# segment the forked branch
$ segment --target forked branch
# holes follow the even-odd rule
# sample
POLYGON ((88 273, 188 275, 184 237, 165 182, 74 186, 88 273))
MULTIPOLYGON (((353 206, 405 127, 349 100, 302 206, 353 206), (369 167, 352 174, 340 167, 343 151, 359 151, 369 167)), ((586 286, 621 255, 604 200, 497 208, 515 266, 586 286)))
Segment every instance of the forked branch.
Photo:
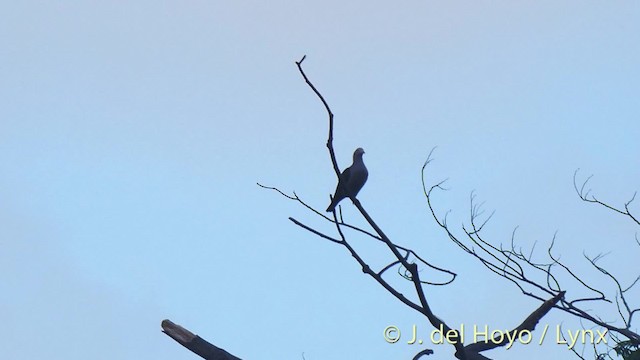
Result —
MULTIPOLYGON (((552 303, 553 307, 606 329, 611 333, 622 336, 640 345, 640 335, 632 329, 632 321, 635 314, 640 312, 640 308, 631 307, 626 295, 630 289, 640 281, 640 275, 625 288, 619 280, 597 262, 602 256, 590 257, 584 256, 596 270, 605 275, 616 285, 617 293, 611 297, 615 300, 617 313, 621 316, 622 326, 604 321, 589 310, 584 308, 582 304, 597 302, 612 303, 611 299, 595 286, 588 283, 585 276, 579 275, 552 252, 556 237, 555 233, 547 250, 548 260, 542 262, 533 260, 533 247, 527 255, 514 245, 515 229, 511 239, 511 245, 507 247, 493 245, 484 239, 482 230, 489 218, 478 224, 479 217, 482 213, 481 206, 475 203, 475 196, 472 192, 470 208, 470 227, 462 225, 463 237, 456 235, 448 225, 445 217, 438 217, 432 202, 435 191, 444 190, 442 181, 427 188, 425 179, 426 167, 432 160, 433 149, 422 168, 422 185, 428 208, 436 222, 445 232, 450 240, 492 272, 513 284, 525 295, 537 299, 545 304, 549 304, 548 296, 558 300, 552 303), (565 294, 567 290, 561 282, 561 278, 565 280, 569 279, 594 295, 569 299, 565 294), (545 281, 540 281, 541 276, 545 281)), ((590 177, 579 188, 576 182, 574 173, 574 186, 581 199, 586 202, 598 204, 617 213, 628 217, 636 224, 640 224, 628 207, 635 198, 635 194, 624 205, 623 209, 612 206, 595 198, 590 191, 585 189, 590 177)), ((636 242, 640 243, 636 234, 636 242)))
MULTIPOLYGON (((301 204, 306 208, 334 225, 339 237, 328 235, 293 218, 289 218, 295 224, 312 233, 322 238, 345 247, 362 268, 363 272, 370 276, 396 298, 406 305, 424 315, 432 326, 457 335, 449 338, 451 340, 459 339, 458 331, 449 327, 443 320, 436 316, 431 308, 424 289, 424 285, 445 285, 455 280, 456 274, 449 270, 435 266, 420 257, 411 249, 400 246, 393 242, 377 224, 355 196, 350 196, 354 205, 373 230, 372 232, 346 223, 340 212, 340 217, 334 210, 332 219, 306 203, 296 194, 288 195, 279 189, 258 184, 264 188, 276 191, 287 198, 301 204), (385 244, 394 258, 389 264, 378 271, 374 271, 360 255, 350 244, 342 227, 366 235, 385 244), (396 266, 406 269, 402 276, 413 283, 418 302, 411 301, 393 287, 388 281, 383 278, 383 273, 396 266), (439 283, 421 280, 418 263, 451 276, 449 281, 439 283), (419 262, 410 261, 410 254, 419 262)), ((306 83, 323 104, 328 116, 329 132, 326 144, 335 173, 339 181, 341 172, 337 163, 333 146, 334 116, 329 105, 323 96, 310 80, 301 66, 306 57, 304 57, 295 63, 306 83)), ((541 318, 564 296, 564 291, 548 292, 551 298, 545 301, 541 307, 534 311, 513 331, 532 330, 541 318)), ((499 344, 488 347, 476 344, 472 344, 465 347, 460 341, 452 341, 455 351, 456 358, 467 360, 488 360, 479 352, 506 344, 499 344)), ((522 270, 516 266, 508 259, 500 262, 501 266, 496 268, 490 261, 482 261, 486 266, 493 270, 505 274, 522 274, 522 270)), ((467 233, 485 252, 498 250, 480 238, 479 234, 484 224, 477 226, 472 221, 473 229, 467 233)), ((467 248, 449 232, 449 237, 471 254, 475 254, 475 249, 467 248)), ((471 215, 474 219, 482 214, 479 206, 473 206, 471 215)), ((513 251, 499 251, 504 255, 512 256, 518 258, 524 255, 513 251)), ((426 349, 417 354, 414 359, 431 354, 432 350, 426 349)), ((442 221, 435 219, 441 226, 447 229, 446 216, 442 221)), ((435 189, 443 189, 441 182, 430 189, 429 193, 435 189)), ((478 260, 483 258, 476 254, 478 260)), ((431 207, 434 218, 435 213, 431 207)))

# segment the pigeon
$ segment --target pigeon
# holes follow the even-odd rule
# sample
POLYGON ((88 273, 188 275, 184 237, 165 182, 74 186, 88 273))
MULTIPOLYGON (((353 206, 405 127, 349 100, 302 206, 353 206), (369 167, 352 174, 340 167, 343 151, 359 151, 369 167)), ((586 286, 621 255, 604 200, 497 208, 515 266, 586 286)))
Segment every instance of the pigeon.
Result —
POLYGON ((355 197, 364 185, 368 177, 368 172, 366 166, 364 165, 363 158, 364 151, 361 147, 355 150, 353 157, 353 161, 352 165, 344 170, 339 177, 339 181, 330 205, 326 210, 326 212, 332 212, 340 201, 351 196, 355 197))

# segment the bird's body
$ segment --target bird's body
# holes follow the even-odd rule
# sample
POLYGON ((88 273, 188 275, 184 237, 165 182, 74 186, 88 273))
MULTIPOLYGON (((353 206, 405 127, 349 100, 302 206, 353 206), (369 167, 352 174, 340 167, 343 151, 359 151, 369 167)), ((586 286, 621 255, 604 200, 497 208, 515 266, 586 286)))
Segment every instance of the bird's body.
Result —
POLYGON ((347 197, 351 196, 355 197, 364 185, 368 177, 368 171, 363 161, 364 150, 361 147, 355 150, 353 157, 353 162, 351 166, 347 168, 341 173, 340 178, 330 205, 326 210, 328 212, 332 212, 340 201, 347 197))

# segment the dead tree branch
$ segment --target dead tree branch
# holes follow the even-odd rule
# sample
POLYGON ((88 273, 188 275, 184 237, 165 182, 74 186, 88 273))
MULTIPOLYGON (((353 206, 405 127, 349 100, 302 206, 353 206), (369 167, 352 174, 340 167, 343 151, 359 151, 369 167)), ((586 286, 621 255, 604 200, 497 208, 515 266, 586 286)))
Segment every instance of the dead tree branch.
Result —
MULTIPOLYGON (((429 303, 424 289, 424 285, 445 285, 450 283, 457 277, 454 272, 431 264, 419 256, 411 249, 398 245, 388 237, 372 218, 358 199, 353 196, 349 196, 354 205, 374 231, 369 231, 345 222, 340 211, 340 217, 334 210, 332 219, 304 202, 295 192, 291 196, 276 188, 258 184, 259 187, 275 191, 288 199, 298 202, 313 213, 328 221, 334 225, 338 234, 337 238, 326 234, 291 217, 289 219, 295 224, 319 237, 340 245, 344 246, 361 267, 364 273, 371 277, 397 299, 407 306, 424 315, 433 327, 455 335, 448 337, 455 348, 455 357, 464 360, 488 360, 479 352, 506 345, 501 343, 490 346, 472 344, 465 347, 461 342, 459 333, 447 325, 445 321, 436 316, 429 303), (345 234, 344 229, 358 232, 384 243, 394 258, 390 263, 378 271, 374 271, 350 244, 345 234), (405 269, 403 277, 412 282, 418 302, 410 300, 397 290, 388 281, 383 278, 383 273, 396 266, 405 269), (425 281, 420 278, 419 264, 450 276, 451 280, 444 282, 425 281), (410 260, 410 255, 414 257, 417 261, 410 260)), ((296 65, 305 82, 319 99, 322 103, 328 115, 329 132, 326 144, 329 152, 331 162, 336 175, 340 179, 340 169, 337 162, 333 145, 334 115, 324 97, 309 79, 302 67, 305 56, 296 65)), ((539 321, 556 303, 562 299, 564 292, 548 292, 549 298, 539 308, 534 311, 518 326, 512 331, 533 330, 539 321)), ((474 222, 474 231, 467 233, 478 242, 488 246, 478 235, 484 224, 476 227, 474 222)), ((504 268, 512 272, 518 273, 518 268, 508 262, 503 262, 504 268)), ((426 349, 417 354, 414 359, 431 354, 432 350, 426 349)), ((472 218, 481 215, 480 206, 472 208, 472 218)), ((438 219, 438 223, 446 228, 446 217, 441 223, 438 219)), ((441 182, 432 188, 443 189, 441 182)), ((492 269, 491 263, 485 261, 485 265, 492 269)), ((492 271, 506 271, 495 267, 492 271)), ((470 253, 475 253, 475 250, 467 248, 470 253)), ((454 239, 451 233, 450 238, 454 239)))
MULTIPOLYGON (((406 305, 425 315, 433 326, 437 328, 441 327, 447 331, 452 331, 452 329, 435 315, 430 308, 426 298, 419 277, 416 263, 409 263, 407 257, 401 253, 399 248, 392 242, 366 211, 358 199, 353 196, 349 196, 351 200, 378 236, 388 247, 398 262, 401 265, 410 272, 420 303, 419 305, 407 299, 390 285, 377 273, 371 270, 369 266, 348 243, 341 229, 341 226, 334 211, 334 222, 342 240, 341 242, 349 251, 362 267, 364 272, 371 276, 389 292, 406 305)), ((298 69, 307 84, 321 101, 326 109, 329 119, 329 133, 327 141, 327 146, 336 176, 339 180, 341 172, 337 163, 333 146, 333 132, 334 124, 332 111, 322 95, 308 78, 302 67, 303 58, 298 62, 296 62, 298 69)), ((460 341, 455 341, 456 355, 459 359, 467 359, 464 349, 460 341)))
POLYGON ((167 319, 166 319, 161 322, 162 332, 169 336, 177 342, 197 355, 207 360, 242 360, 222 349, 217 347, 179 325, 167 319))
POLYGON ((617 208, 599 200, 591 193, 592 189, 585 189, 589 181, 593 176, 593 175, 588 176, 579 188, 578 187, 576 180, 579 169, 574 172, 573 180, 574 188, 581 200, 589 203, 593 203, 597 204, 622 215, 629 217, 635 224, 640 225, 640 221, 629 211, 629 206, 635 199, 637 192, 635 192, 631 198, 623 206, 624 210, 617 208))
MULTIPOLYGON (((552 250, 556 239, 555 234, 547 251, 549 259, 543 262, 533 261, 533 249, 526 255, 521 248, 517 250, 514 242, 515 230, 511 238, 511 246, 506 248, 501 245, 496 246, 485 240, 482 235, 482 230, 490 217, 478 224, 478 217, 482 214, 481 204, 475 204, 475 194, 471 194, 470 215, 470 226, 462 226, 464 237, 460 237, 453 232, 446 221, 447 212, 444 217, 438 217, 433 205, 434 191, 444 190, 442 181, 428 188, 425 179, 426 167, 432 160, 433 149, 422 167, 422 178, 423 190, 429 210, 437 223, 445 232, 450 240, 492 272, 513 284, 525 295, 548 304, 550 300, 546 300, 549 296, 557 300, 550 306, 606 329, 611 333, 618 334, 636 343, 640 343, 640 335, 632 329, 632 318, 640 309, 631 307, 625 295, 640 279, 639 275, 628 287, 623 287, 617 278, 596 262, 603 256, 589 257, 584 255, 594 268, 608 277, 616 286, 618 290, 614 297, 618 312, 622 320, 623 326, 619 326, 606 322, 582 307, 582 303, 600 302, 613 303, 603 292, 587 282, 584 276, 579 275, 561 260, 552 250), (561 277, 571 279, 594 295, 592 296, 569 299, 566 295, 567 291, 560 281, 561 277), (546 281, 537 280, 541 274, 546 281)), ((626 216, 639 225, 638 220, 629 209, 629 205, 635 199, 635 194, 624 206, 623 211, 595 198, 585 187, 590 177, 578 188, 574 175, 574 187, 582 200, 591 203, 595 203, 615 212, 626 216)))

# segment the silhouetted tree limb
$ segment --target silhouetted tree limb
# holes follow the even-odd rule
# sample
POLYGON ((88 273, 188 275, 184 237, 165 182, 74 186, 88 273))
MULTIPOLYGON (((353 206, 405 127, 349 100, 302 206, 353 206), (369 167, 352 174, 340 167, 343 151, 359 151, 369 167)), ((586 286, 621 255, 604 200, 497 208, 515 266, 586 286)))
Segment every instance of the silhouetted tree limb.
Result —
MULTIPOLYGON (((481 231, 491 216, 478 224, 478 217, 482 215, 481 206, 475 203, 475 194, 471 194, 470 215, 470 226, 462 225, 462 237, 455 235, 447 223, 448 210, 443 217, 438 217, 432 203, 434 191, 445 190, 443 180, 428 188, 425 181, 425 169, 432 160, 433 149, 422 167, 422 181, 424 194, 430 211, 437 224, 444 230, 450 240, 496 275, 512 283, 525 295, 544 302, 548 296, 559 299, 553 305, 553 307, 608 330, 610 334, 619 334, 635 344, 640 344, 640 335, 632 329, 633 316, 640 311, 640 308, 632 308, 626 296, 627 292, 640 281, 640 275, 625 288, 617 278, 597 262, 601 259, 602 255, 591 257, 584 255, 587 260, 596 270, 605 275, 615 284, 617 291, 614 297, 617 311, 621 318, 623 326, 617 326, 600 318, 589 310, 582 307, 581 303, 601 302, 612 303, 611 299, 606 296, 604 292, 591 285, 563 262, 552 251, 556 238, 555 233, 547 252, 549 260, 542 262, 533 260, 533 246, 528 255, 514 245, 515 229, 512 235, 510 247, 496 246, 485 240, 481 231), (563 274, 594 294, 592 296, 569 299, 565 294, 568 290, 561 284, 559 276, 563 274), (538 280, 540 275, 544 277, 544 281, 538 280), (560 273, 553 270, 561 269, 560 273)), ((624 205, 624 211, 595 198, 585 187, 590 177, 578 188, 574 175, 574 188, 583 201, 597 204, 629 218, 636 224, 640 225, 637 219, 630 210, 629 206, 635 198, 635 194, 624 205)), ((640 244, 636 234, 636 242, 640 244)))
MULTIPOLYGON (((526 318, 519 326, 508 332, 511 338, 517 338, 522 331, 533 331, 538 323, 554 306, 564 295, 564 290, 552 298, 546 301, 537 309, 526 318)), ((488 350, 505 345, 509 342, 509 338, 506 336, 502 336, 502 341, 497 337, 487 342, 478 342, 466 346, 465 349, 470 351, 479 352, 488 350)))
POLYGON ((333 147, 334 116, 328 104, 322 95, 308 78, 302 68, 302 63, 306 58, 306 54, 300 59, 302 60, 296 62, 299 71, 303 77, 306 83, 312 90, 321 101, 328 115, 329 128, 327 144, 326 145, 329 151, 331 159, 332 164, 338 178, 340 177, 340 172, 333 147))
POLYGON ((574 187, 580 198, 585 202, 598 204, 608 209, 620 214, 624 215, 628 217, 634 222, 638 225, 640 225, 640 221, 629 211, 629 206, 635 199, 637 192, 635 192, 629 201, 624 204, 624 210, 620 209, 598 200, 595 196, 591 194, 591 189, 586 190, 585 188, 593 175, 588 176, 582 184, 579 190, 576 181, 577 174, 579 170, 578 168, 574 173, 573 179, 574 187))
POLYGON ((174 323, 167 319, 166 319, 161 322, 162 332, 169 336, 189 350, 201 357, 207 360, 241 360, 241 359, 210 343, 186 329, 174 323))
MULTIPOLYGON (((423 283, 429 285, 446 285, 454 281, 457 275, 451 271, 434 265, 423 258, 410 248, 395 244, 396 247, 404 253, 403 257, 408 258, 412 257, 418 260, 418 262, 426 266, 439 272, 447 274, 450 278, 448 280, 441 282, 428 281, 422 280, 423 283)), ((277 188, 256 183, 258 186, 262 188, 275 191, 286 198, 294 201, 302 205, 310 211, 328 221, 335 224, 334 218, 328 216, 324 213, 314 208, 308 204, 293 191, 293 195, 289 195, 277 188)), ((344 221, 340 215, 338 221, 341 226, 365 235, 383 243, 383 239, 379 236, 371 232, 356 226, 350 224, 344 221)), ((310 231, 311 228, 297 220, 291 217, 288 219, 297 225, 310 231)), ((326 239, 334 242, 338 242, 340 241, 330 237, 326 239)))
POLYGON ((433 350, 429 349, 425 349, 417 353, 413 358, 413 360, 417 360, 421 358, 422 356, 426 356, 431 355, 434 353, 433 350))
MULTIPOLYGON (((514 284, 525 295, 543 302, 516 327, 508 332, 512 338, 524 331, 533 331, 538 323, 551 309, 555 308, 609 330, 609 336, 617 341, 617 346, 603 353, 593 347, 598 359, 611 358, 610 351, 629 353, 640 347, 640 336, 632 328, 633 317, 640 309, 631 307, 626 294, 640 279, 640 275, 626 288, 614 275, 597 262, 603 256, 585 257, 596 270, 609 278, 616 286, 617 292, 614 299, 624 327, 616 326, 580 307, 584 303, 599 302, 612 303, 605 293, 586 281, 552 252, 556 238, 555 234, 547 250, 548 260, 541 262, 533 259, 534 245, 528 254, 515 246, 515 228, 509 247, 497 246, 483 238, 482 230, 494 214, 478 223, 478 219, 483 215, 482 204, 475 203, 475 193, 470 196, 470 225, 462 225, 463 236, 455 235, 447 223, 448 210, 442 218, 437 215, 432 203, 433 191, 444 190, 445 180, 427 188, 425 181, 425 169, 432 160, 433 149, 422 167, 422 184, 428 207, 437 224, 443 229, 450 240, 492 272, 514 284), (566 289, 561 283, 561 274, 578 283, 583 288, 591 292, 591 296, 568 299, 566 289), (560 274, 552 270, 560 268, 560 274), (545 281, 538 280, 541 275, 545 281)), ((319 237, 344 247, 361 267, 363 272, 371 277, 397 299, 407 306, 424 315, 433 327, 456 336, 448 337, 455 349, 455 357, 462 360, 490 360, 480 352, 507 345, 508 337, 489 339, 466 345, 461 343, 458 331, 449 327, 445 321, 436 316, 428 301, 424 285, 443 286, 455 281, 457 275, 452 271, 431 264, 409 248, 398 245, 384 233, 355 196, 349 196, 354 205, 373 230, 368 230, 348 223, 344 220, 341 207, 331 213, 331 217, 309 205, 294 193, 289 195, 277 188, 257 183, 259 187, 275 191, 286 198, 297 202, 317 216, 321 217, 335 226, 338 237, 329 235, 289 216, 294 224, 319 237), (344 230, 360 233, 385 244, 394 259, 379 270, 373 270, 367 262, 350 244, 344 230), (382 276, 389 270, 397 267, 400 276, 412 282, 418 301, 411 301, 382 276), (419 267, 425 267, 450 276, 449 280, 441 282, 422 280, 419 267)), ((162 324, 163 332, 193 352, 208 360, 240 360, 234 356, 168 320, 164 320, 162 324)), ((305 82, 319 99, 327 112, 329 132, 326 144, 334 171, 339 181, 341 174, 333 146, 334 116, 326 100, 309 79, 302 68, 305 55, 296 65, 305 82)), ((595 198, 585 187, 591 177, 587 178, 579 189, 576 183, 577 170, 574 174, 574 188, 583 201, 597 204, 631 219, 635 224, 640 225, 638 218, 629 210, 629 205, 634 201, 636 194, 621 208, 612 206, 595 198)), ((414 360, 433 354, 432 349, 424 349, 414 356, 414 360)), ((640 246, 640 241, 636 235, 636 241, 640 246)), ((582 358, 575 350, 571 349, 578 356, 582 358)))
MULTIPOLYGON (((479 352, 505 345, 503 342, 493 346, 485 346, 478 344, 472 344, 465 347, 460 341, 454 341, 460 338, 458 331, 448 326, 445 321, 436 316, 430 305, 424 289, 424 285, 445 285, 450 283, 457 277, 454 272, 431 264, 416 254, 413 250, 398 245, 388 237, 372 218, 358 199, 353 196, 349 196, 354 205, 373 230, 373 232, 345 223, 339 206, 337 211, 332 212, 333 218, 328 217, 306 203, 295 193, 289 195, 276 188, 257 184, 261 187, 272 190, 289 199, 298 202, 313 213, 332 223, 335 227, 338 234, 337 238, 307 225, 291 217, 289 218, 293 223, 322 238, 345 247, 361 267, 364 273, 370 276, 397 299, 407 306, 423 314, 432 326, 455 335, 449 338, 455 348, 455 357, 464 360, 485 360, 489 359, 479 352), (385 244, 395 259, 378 271, 374 271, 350 244, 342 227, 366 235, 385 244), (412 282, 418 301, 414 302, 395 289, 387 280, 383 278, 383 274, 395 266, 405 269, 402 276, 412 282), (422 280, 420 276, 419 265, 450 275, 451 279, 445 282, 435 282, 422 280)), ((334 116, 326 100, 309 79, 302 68, 304 57, 296 63, 298 69, 306 83, 320 100, 328 113, 329 131, 327 142, 327 146, 332 164, 338 180, 341 173, 336 160, 333 141, 334 116)), ((550 299, 529 315, 514 331, 533 330, 539 321, 562 297, 563 293, 549 293, 550 299)), ((433 353, 429 348, 416 354, 415 359, 433 353)), ((481 226, 473 231, 479 232, 481 226)))

